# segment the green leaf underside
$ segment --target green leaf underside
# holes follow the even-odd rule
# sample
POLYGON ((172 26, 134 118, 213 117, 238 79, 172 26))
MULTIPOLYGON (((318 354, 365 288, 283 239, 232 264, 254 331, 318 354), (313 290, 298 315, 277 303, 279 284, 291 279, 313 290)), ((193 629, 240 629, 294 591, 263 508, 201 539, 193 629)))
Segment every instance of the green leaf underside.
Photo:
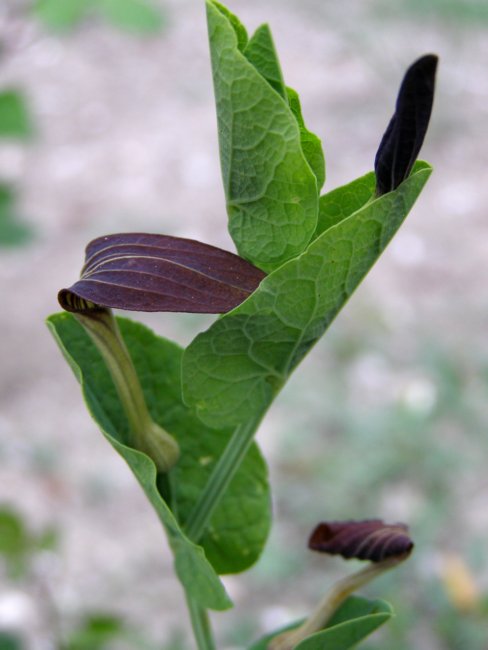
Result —
MULTIPOLYGON (((341 606, 333 616, 324 630, 312 635, 297 645, 296 650, 347 650, 354 647, 391 618, 394 614, 391 606, 387 602, 380 600, 369 600, 356 596, 350 596, 341 606)), ((249 648, 249 650, 266 650, 269 643, 272 639, 285 631, 295 629, 302 624, 303 619, 265 636, 249 648)))
POLYGON ((246 47, 248 43, 248 35, 245 27, 236 15, 231 12, 228 8, 220 3, 216 0, 210 0, 215 8, 228 20, 234 31, 236 36, 238 49, 242 52, 246 47))
MULTIPOLYGON (((92 415, 109 441, 128 463, 164 525, 174 554, 177 573, 185 587, 202 606, 214 609, 225 609, 231 604, 215 572, 225 573, 242 571, 250 566, 259 556, 268 534, 270 523, 270 502, 266 466, 256 446, 252 448, 213 517, 208 530, 201 542, 203 549, 190 541, 183 533, 174 516, 156 488, 156 468, 146 455, 127 446, 128 428, 109 374, 92 342, 71 314, 62 313, 51 316, 47 322, 69 364, 82 385, 85 399, 92 415)), ((210 430, 182 405, 180 391, 180 371, 182 350, 175 344, 156 336, 144 326, 124 319, 118 319, 121 331, 137 370, 152 417, 176 438, 181 448, 181 460, 172 472, 179 520, 184 521, 228 439, 229 432, 210 430)))
POLYGON ((362 208, 327 230, 311 244, 301 256, 288 262, 267 277, 246 301, 213 324, 207 331, 198 335, 186 350, 183 357, 183 393, 185 401, 196 408, 201 419, 211 427, 236 426, 249 418, 249 414, 264 412, 291 372, 320 337, 373 265, 401 224, 412 206, 431 172, 429 164, 418 163, 415 171, 397 190, 368 203, 362 208))
POLYGON ((228 18, 215 3, 207 2, 207 11, 211 54, 217 110, 221 164, 229 218, 229 231, 241 255, 266 271, 270 271, 302 252, 307 245, 316 227, 318 210, 318 193, 316 179, 302 151, 299 128, 287 102, 278 94, 239 49, 235 30, 228 18))

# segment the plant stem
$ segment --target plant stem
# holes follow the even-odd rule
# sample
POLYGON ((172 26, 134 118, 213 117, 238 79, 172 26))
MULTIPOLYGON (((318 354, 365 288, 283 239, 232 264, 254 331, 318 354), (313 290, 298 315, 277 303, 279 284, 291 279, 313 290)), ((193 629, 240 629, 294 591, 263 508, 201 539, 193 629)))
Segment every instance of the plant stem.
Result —
MULTIPOLYGON (((223 453, 220 457, 203 490, 199 499, 188 517, 185 528, 186 535, 197 544, 200 540, 214 511, 239 467, 253 441, 254 435, 265 412, 263 412, 236 428, 223 453)), ((186 594, 187 603, 198 650, 214 650, 215 646, 213 639, 207 612, 198 605, 190 596, 186 594)))
POLYGON ((264 415, 263 411, 243 424, 239 425, 235 430, 224 451, 220 457, 199 498, 188 518, 185 527, 186 534, 193 541, 198 543, 204 532, 214 511, 224 494, 229 484, 235 475, 253 440, 256 431, 264 415))
POLYGON ((336 583, 319 603, 308 619, 302 625, 296 629, 285 632, 275 637, 269 644, 269 650, 292 650, 304 639, 324 628, 327 623, 345 599, 358 589, 385 572, 397 566, 406 556, 399 558, 389 558, 378 563, 370 565, 364 569, 346 577, 336 583))
POLYGON ((216 648, 211 629, 207 612, 186 592, 186 599, 191 621, 192 627, 198 650, 215 650, 216 648))
POLYGON ((167 473, 179 458, 179 448, 174 438, 156 423, 152 419, 147 406, 141 385, 129 353, 120 333, 117 323, 110 310, 102 308, 96 308, 82 313, 75 313, 75 316, 95 343, 106 364, 116 388, 123 408, 129 424, 131 436, 131 444, 137 449, 144 452, 152 458, 160 472, 167 473))

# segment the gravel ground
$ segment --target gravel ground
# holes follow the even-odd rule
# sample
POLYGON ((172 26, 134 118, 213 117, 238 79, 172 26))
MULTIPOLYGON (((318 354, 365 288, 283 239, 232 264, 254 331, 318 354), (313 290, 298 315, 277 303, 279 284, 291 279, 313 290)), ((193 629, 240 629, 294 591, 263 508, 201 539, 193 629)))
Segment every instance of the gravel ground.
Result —
MULTIPOLYGON (((166 641, 180 625, 184 601, 172 574, 167 546, 156 518, 122 460, 115 456, 85 411, 77 385, 42 322, 57 307, 56 292, 76 279, 88 240, 110 232, 137 230, 191 237, 232 249, 225 227, 225 212, 218 160, 215 119, 203 3, 190 0, 166 2, 169 23, 164 34, 143 40, 94 21, 64 37, 47 32, 14 0, 0 7, 0 37, 4 45, 0 68, 0 87, 14 86, 26 93, 36 122, 36 137, 31 144, 0 143, 0 177, 18 186, 21 213, 36 229, 36 239, 28 247, 0 251, 2 298, 0 352, 0 499, 19 508, 34 529, 52 523, 62 531, 59 552, 43 554, 36 566, 39 580, 55 601, 63 630, 83 611, 110 608, 147 627, 151 637, 166 641)), ((435 174, 400 234, 360 289, 362 298, 351 300, 349 321, 366 306, 382 314, 398 346, 415 347, 414 332, 423 331, 457 350, 466 346, 488 363, 487 339, 488 179, 488 77, 486 73, 488 42, 486 27, 400 13, 372 0, 330 4, 316 1, 233 0, 230 7, 251 27, 270 21, 287 83, 299 91, 309 127, 323 138, 328 164, 329 189, 370 170, 378 142, 392 112, 397 87, 406 66, 423 52, 436 51, 441 59, 434 117, 422 156, 434 164, 435 174)), ((0 586, 0 626, 17 625, 28 632, 29 650, 54 648, 55 629, 35 586, 19 587, 6 582, 0 586)), ((206 317, 142 316, 142 321, 184 344, 209 321, 206 317)), ((279 400, 260 437, 269 452, 272 476, 280 474, 273 457, 279 445, 284 403, 279 400)), ((478 534, 487 534, 486 485, 479 476, 471 489, 470 524, 478 534)), ((246 582, 233 577, 227 584, 239 607, 251 607, 253 599, 246 582)), ((262 625, 275 619, 277 605, 263 604, 262 625)), ((314 373, 313 361, 307 361, 303 373, 314 373)))

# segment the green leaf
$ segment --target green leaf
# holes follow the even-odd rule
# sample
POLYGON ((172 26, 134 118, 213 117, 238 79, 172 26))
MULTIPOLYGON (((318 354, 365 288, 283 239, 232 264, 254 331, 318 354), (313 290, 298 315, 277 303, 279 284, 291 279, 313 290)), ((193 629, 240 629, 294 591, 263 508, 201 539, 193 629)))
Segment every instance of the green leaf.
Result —
POLYGON ((288 86, 286 90, 290 107, 299 125, 302 150, 306 159, 314 173, 317 180, 317 186, 320 191, 325 182, 325 160, 320 139, 313 133, 307 129, 302 115, 300 99, 297 92, 288 86))
POLYGON ((207 10, 210 45, 219 130, 220 157, 229 218, 229 231, 241 255, 266 271, 272 270, 303 251, 316 228, 318 209, 318 193, 316 179, 302 151, 299 127, 286 100, 277 93, 240 50, 235 30, 227 15, 214 2, 207 2, 207 10))
POLYGON ((363 176, 320 197, 319 208, 319 214, 317 226, 314 236, 315 239, 329 228, 337 224, 364 206, 373 197, 375 190, 375 176, 374 172, 369 172, 363 176))
POLYGON ((102 615, 99 614, 86 617, 75 631, 71 634, 66 646, 65 650, 103 650, 110 643, 128 636, 126 627, 121 619, 110 615, 102 615))
POLYGON ((25 647, 22 638, 16 634, 5 631, 0 630, 0 650, 24 650, 25 647))
POLYGON ((263 78, 285 99, 287 99, 287 95, 282 73, 269 26, 263 23, 254 33, 243 52, 248 61, 252 64, 263 78))
POLYGON ((0 507, 0 554, 6 562, 8 575, 13 579, 19 578, 26 573, 28 567, 28 563, 32 547, 32 540, 23 520, 17 513, 7 506, 0 507))
POLYGON ((350 597, 336 613, 324 630, 312 635, 297 645, 295 650, 348 650, 354 647, 378 628, 389 620, 394 614, 393 610, 389 604, 381 600, 370 601, 357 597, 350 597))
POLYGON ((32 135, 32 122, 24 98, 20 93, 13 90, 0 91, 0 138, 27 138, 32 135))
POLYGON ((164 25, 165 20, 162 11, 150 0, 37 0, 34 9, 35 14, 51 29, 61 31, 66 31, 74 28, 89 15, 98 13, 107 19, 115 26, 130 32, 146 34, 159 32, 164 25))
MULTIPOLYGON (((180 370, 182 350, 177 345, 155 335, 144 326, 124 319, 117 320, 141 381, 148 407, 153 418, 175 437, 181 448, 181 458, 172 473, 175 492, 176 508, 180 520, 185 521, 227 441, 230 432, 207 429, 182 403, 180 370)), ((260 555, 269 531, 271 515, 266 466, 256 446, 252 447, 220 505, 216 510, 206 533, 201 542, 209 561, 218 573, 234 573, 248 568, 260 555)), ((146 459, 144 455, 120 446, 127 443, 127 426, 110 378, 95 348, 75 319, 60 314, 50 317, 48 322, 69 360, 74 365, 77 376, 81 375, 88 406, 105 435, 129 463, 164 523, 167 508, 156 489, 155 479, 142 476, 132 464, 134 457, 146 459)), ((188 539, 180 539, 182 534, 180 529, 175 543, 188 558, 180 560, 180 568, 195 560, 188 551, 188 539)), ((188 580, 195 578, 190 574, 188 580)))
POLYGON ((107 370, 88 336, 71 315, 63 313, 49 317, 48 324, 65 357, 82 386, 88 409, 108 440, 127 462, 157 513, 166 530, 169 543, 173 551, 176 573, 187 591, 204 607, 221 610, 228 608, 231 604, 223 586, 205 556, 203 549, 190 541, 184 534, 170 509, 161 496, 157 488, 157 475, 156 468, 152 460, 144 454, 127 445, 127 426, 123 418, 116 394, 107 370))
POLYGON ((302 114, 300 101, 297 92, 290 88, 285 86, 282 73, 269 26, 265 24, 259 27, 250 40, 243 52, 247 59, 270 85, 287 101, 300 129, 300 140, 303 153, 316 177, 318 190, 322 187, 325 181, 325 161, 320 139, 306 128, 302 114))
MULTIPOLYGON (((371 601, 361 597, 351 596, 340 607, 323 630, 307 638, 296 646, 296 650, 347 650, 354 647, 361 641, 390 619, 394 614, 390 605, 384 601, 380 600, 371 601)), ((286 631, 299 627, 304 621, 303 619, 267 635, 251 646, 250 650, 267 650, 269 642, 275 637, 286 631)))
POLYGON ((37 0, 34 6, 34 12, 41 21, 48 27, 53 30, 62 31, 68 30, 74 27, 84 18, 88 8, 92 8, 93 4, 93 0, 37 0))
POLYGON ((14 246, 21 245, 29 241, 32 236, 32 228, 19 220, 15 212, 15 195, 12 189, 5 185, 0 184, 0 246, 14 246))
POLYGON ((111 22, 116 26, 127 31, 143 34, 153 34, 159 32, 164 25, 164 17, 160 8, 158 8, 151 2, 147 0, 99 0, 98 10, 111 22))
POLYGON ((412 175, 394 191, 368 203, 317 238, 301 256, 288 262, 264 279, 257 290, 241 305, 218 320, 205 332, 198 335, 186 350, 183 357, 183 393, 185 401, 196 409, 203 422, 214 427, 234 426, 247 421, 251 414, 264 412, 292 371, 324 332, 380 255, 406 216, 431 173, 430 165, 420 162, 412 175))

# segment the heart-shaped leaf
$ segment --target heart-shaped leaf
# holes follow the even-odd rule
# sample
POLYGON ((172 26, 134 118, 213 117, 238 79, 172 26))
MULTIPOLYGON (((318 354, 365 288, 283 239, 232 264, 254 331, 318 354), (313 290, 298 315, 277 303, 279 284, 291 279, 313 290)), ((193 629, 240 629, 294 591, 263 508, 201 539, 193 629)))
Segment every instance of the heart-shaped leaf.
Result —
MULTIPOLYGON (((303 650, 347 650, 354 647, 362 640, 387 621, 393 616, 393 611, 390 605, 384 601, 380 600, 371 601, 361 597, 351 596, 343 603, 332 617, 324 629, 301 642, 297 647, 303 650)), ((301 620, 268 634, 250 647, 249 650, 268 650, 269 643, 284 632, 297 628, 304 622, 301 620)))
MULTIPOLYGON (((62 313, 49 316, 47 324, 66 359, 82 387, 85 400, 88 408, 106 438, 119 454, 126 460, 164 526, 173 553, 176 573, 190 595, 204 607, 221 610, 233 605, 215 571, 206 557, 202 547, 192 542, 184 533, 169 506, 163 498, 158 487, 158 476, 155 464, 148 456, 132 447, 129 438, 129 427, 114 386, 103 360, 92 341, 82 327, 71 314, 62 313)), ((136 356, 132 352, 129 338, 124 338, 127 346, 132 355, 137 370, 139 370, 136 356)), ((154 356, 145 362, 159 364, 158 356, 154 356)), ((176 396, 180 391, 176 385, 176 396)))
POLYGON ((67 311, 82 312, 92 307, 104 307, 138 311, 168 311, 202 313, 225 313, 241 303, 255 290, 264 277, 265 273, 233 253, 193 240, 155 234, 123 233, 96 238, 86 247, 86 257, 80 280, 68 289, 62 289, 59 293, 59 303, 67 311))
POLYGON ((393 610, 387 602, 381 600, 371 601, 356 597, 350 597, 335 614, 325 629, 312 635, 301 642, 296 646, 296 650, 349 650, 356 647, 358 643, 367 637, 378 628, 389 620, 393 615, 393 610))
MULTIPOLYGON (((118 318, 121 333, 140 379, 147 405, 153 419, 175 437, 181 450, 180 460, 171 471, 176 508, 180 521, 186 520, 226 444, 231 432, 227 430, 212 430, 202 424, 182 402, 180 386, 181 361, 182 349, 174 343, 156 335, 141 324, 118 318)), ((100 355, 89 337, 71 314, 62 313, 51 316, 48 320, 49 327, 82 385, 87 406, 107 439, 125 459, 138 479, 166 528, 169 536, 178 549, 180 566, 197 567, 201 561, 198 577, 180 568, 180 576, 185 584, 190 583, 198 600, 209 598, 210 607, 221 606, 222 600, 213 600, 203 591, 206 574, 210 569, 199 555, 201 549, 191 544, 179 528, 157 488, 154 478, 153 463, 144 455, 131 448, 127 422, 113 383, 100 355)), ((256 445, 252 445, 220 504, 216 509, 200 542, 210 563, 218 573, 236 573, 244 570, 254 563, 261 553, 269 531, 271 518, 270 499, 266 465, 256 445)))

